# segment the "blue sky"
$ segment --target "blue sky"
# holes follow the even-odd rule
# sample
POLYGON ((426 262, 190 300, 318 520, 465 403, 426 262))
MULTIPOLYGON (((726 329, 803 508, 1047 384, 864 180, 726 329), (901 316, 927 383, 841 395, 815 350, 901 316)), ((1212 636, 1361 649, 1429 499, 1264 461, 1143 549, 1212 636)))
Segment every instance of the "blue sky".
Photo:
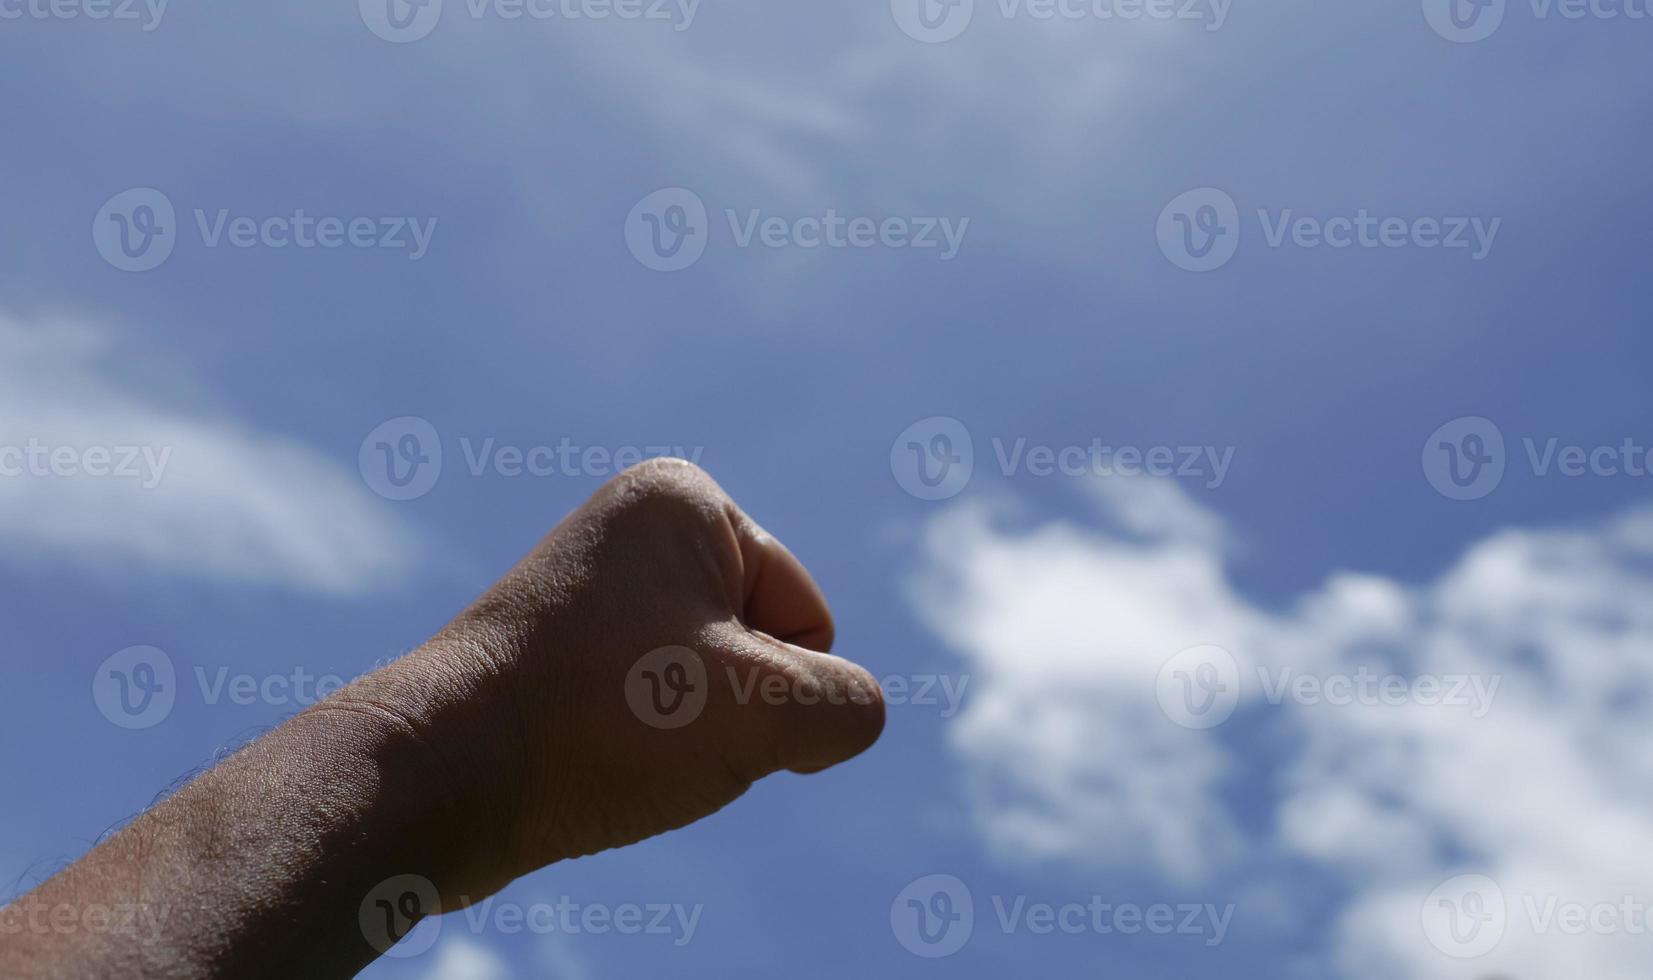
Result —
POLYGON ((1070 18, 979 0, 958 37, 936 43, 904 34, 905 0, 817 7, 706 0, 684 20, 523 18, 447 0, 426 36, 396 44, 374 34, 372 1, 215 6, 172 0, 157 22, 27 14, 0 25, 0 446, 172 447, 158 482, 45 472, 0 476, 0 634, 13 681, 0 687, 10 791, 0 813, 0 878, 26 888, 198 766, 298 709, 271 697, 210 703, 196 676, 356 675, 419 644, 604 479, 603 465, 543 476, 472 475, 465 455, 480 446, 683 447, 807 563, 833 602, 843 651, 882 677, 962 681, 959 705, 892 705, 884 740, 856 763, 812 778, 781 776, 691 830, 524 878, 501 903, 701 908, 693 936, 510 932, 448 919, 430 951, 376 965, 368 976, 467 978, 755 973, 996 976, 1032 962, 1048 973, 1454 977, 1417 910, 1444 880, 1475 873, 1499 882, 1512 925, 1478 966, 1534 978, 1580 962, 1601 977, 1640 975, 1647 938, 1536 932, 1522 904, 1617 902, 1653 847, 1636 725, 1653 719, 1647 476, 1535 467, 1527 449, 1653 444, 1648 383, 1649 21, 1636 0, 1571 16, 1528 0, 1509 0, 1491 36, 1463 43, 1442 36, 1415 1, 1355 8, 1298 1, 1187 6, 1191 19, 1098 17, 1125 7, 1069 5, 1070 18), (1502 697, 1485 716, 1276 703, 1246 685, 1231 720, 1207 731, 1175 724, 1156 702, 1156 676, 1180 650, 1223 649, 1237 670, 1501 677, 1502 697), (1233 907, 1223 937, 1003 929, 995 905, 1086 903, 1233 907), (997 456, 1025 446, 1209 449, 1232 464, 1169 478, 1008 472, 997 456), (137 644, 163 649, 180 677, 176 705, 153 727, 128 731, 100 714, 92 679, 105 659, 137 644), (429 247, 239 247, 209 234, 218 220, 290 218, 371 219, 375 243, 406 218, 430 229, 429 247), (440 480, 416 500, 385 500, 357 463, 370 432, 404 416, 427 421, 445 455, 440 480), (914 956, 891 921, 912 883, 938 873, 964 883, 976 910, 966 943, 946 958, 914 956), (908 494, 898 435, 957 419, 975 452, 968 483, 944 501, 908 494), (1502 481, 1465 502, 1436 492, 1439 426, 1486 418, 1504 440, 1502 481), (114 267, 106 203, 134 187, 156 190, 176 213, 166 260, 142 273, 114 267), (664 187, 706 208, 699 260, 674 273, 652 269, 632 209, 664 187), (1179 266, 1171 201, 1233 202, 1235 252, 1211 272, 1179 266), (803 247, 795 221, 831 213, 905 227, 863 248, 803 247), (1394 247, 1308 245, 1362 214, 1402 226, 1394 247), (1429 247, 1419 221, 1498 223, 1484 249, 1429 247), (961 235, 955 256, 905 240, 943 221, 961 235), (777 248, 739 229, 784 218, 777 248), (1590 841, 1621 844, 1616 867, 1590 841))

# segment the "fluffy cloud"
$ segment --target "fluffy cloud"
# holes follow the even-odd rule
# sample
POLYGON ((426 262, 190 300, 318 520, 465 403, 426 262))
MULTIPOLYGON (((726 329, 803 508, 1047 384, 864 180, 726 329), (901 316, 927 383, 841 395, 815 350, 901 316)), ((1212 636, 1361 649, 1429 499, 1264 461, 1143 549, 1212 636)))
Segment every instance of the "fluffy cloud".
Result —
POLYGON ((1135 868, 1241 895, 1306 872, 1333 881, 1349 896, 1322 950, 1330 966, 1351 978, 1589 975, 1610 980, 1643 975, 1653 857, 1653 550, 1653 513, 1639 512, 1590 528, 1505 531, 1477 543, 1435 582, 1414 587, 1375 576, 1340 574, 1283 610, 1266 609, 1237 592, 1226 574, 1222 523, 1166 483, 1114 479, 1090 488, 1099 507, 1096 527, 1057 522, 1022 530, 1004 529, 984 507, 963 504, 934 518, 913 592, 921 616, 977 675, 951 740, 969 768, 979 826, 995 849, 1013 859, 1135 868), (1176 653, 1205 644, 1226 650, 1235 687, 1232 720, 1205 730, 1177 724, 1161 671, 1176 653), (1235 779, 1248 783, 1245 807, 1227 789, 1235 779), (1310 684, 1295 695, 1282 682, 1310 684))
POLYGON ((126 390, 117 381, 120 352, 107 335, 76 324, 23 324, 0 317, 0 556, 29 566, 58 561, 101 572, 133 569, 340 594, 362 593, 399 577, 412 558, 409 538, 350 470, 298 443, 216 416, 191 413, 126 390))

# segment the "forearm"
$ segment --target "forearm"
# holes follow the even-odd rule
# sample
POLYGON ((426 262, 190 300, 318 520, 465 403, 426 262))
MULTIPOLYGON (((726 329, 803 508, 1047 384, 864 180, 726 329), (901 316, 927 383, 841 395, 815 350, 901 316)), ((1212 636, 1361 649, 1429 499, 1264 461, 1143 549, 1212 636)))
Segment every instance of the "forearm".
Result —
POLYGON ((352 974, 403 934, 418 915, 460 908, 551 862, 627 845, 689 824, 733 802, 754 781, 780 769, 814 773, 860 753, 877 738, 884 720, 877 684, 866 671, 828 653, 834 629, 824 598, 799 561, 736 507, 707 475, 686 463, 664 461, 627 470, 564 521, 517 567, 423 648, 335 694, 230 758, 0 915, 0 976, 97 977, 326 977, 352 974), (135 906, 137 932, 87 928, 89 910, 135 906), (664 685, 674 689, 669 705, 649 697, 664 685))
POLYGON ((377 884, 396 875, 416 874, 436 882, 456 876, 457 839, 466 835, 464 769, 432 746, 432 740, 460 739, 458 711, 432 699, 430 688, 443 689, 442 703, 464 698, 449 685, 433 684, 429 663, 415 655, 314 706, 212 769, 0 914, 0 975, 60 977, 113 976, 349 977, 378 954, 359 924, 359 908, 377 884))

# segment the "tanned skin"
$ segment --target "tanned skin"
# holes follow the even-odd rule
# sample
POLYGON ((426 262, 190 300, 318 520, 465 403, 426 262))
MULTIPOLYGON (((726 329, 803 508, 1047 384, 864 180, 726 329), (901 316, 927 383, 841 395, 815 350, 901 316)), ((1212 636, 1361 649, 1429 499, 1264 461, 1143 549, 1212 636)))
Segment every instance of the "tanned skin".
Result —
POLYGON ((416 651, 319 702, 208 771, 0 914, 0 977, 332 977, 353 975, 384 950, 360 922, 364 903, 388 879, 411 874, 432 883, 442 910, 488 896, 524 874, 561 860, 630 844, 711 815, 776 770, 812 773, 856 756, 878 739, 885 716, 879 689, 866 670, 829 654, 834 626, 825 600, 801 562, 745 515, 710 477, 687 462, 661 460, 635 467, 604 486, 475 603, 416 651), (640 658, 666 647, 690 649, 706 667, 693 721, 676 728, 654 724, 632 704, 640 658), (51 928, 51 918, 91 907, 136 907, 155 928, 134 936, 109 930, 51 928))

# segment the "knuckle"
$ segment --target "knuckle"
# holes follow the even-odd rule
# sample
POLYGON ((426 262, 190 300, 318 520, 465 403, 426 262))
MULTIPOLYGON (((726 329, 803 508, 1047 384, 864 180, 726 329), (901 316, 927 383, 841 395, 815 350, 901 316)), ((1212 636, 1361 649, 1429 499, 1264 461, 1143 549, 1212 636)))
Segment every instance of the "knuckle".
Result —
POLYGON ((668 525, 694 529, 701 534, 725 520, 733 508, 726 494, 704 470, 689 461, 663 457, 646 461, 626 470, 611 485, 612 514, 626 520, 639 520, 650 526, 668 525))
POLYGON ((673 457, 658 457, 643 462, 626 470, 620 478, 632 493, 644 500, 671 499, 675 498, 694 499, 722 496, 721 490, 706 472, 694 463, 673 457))

